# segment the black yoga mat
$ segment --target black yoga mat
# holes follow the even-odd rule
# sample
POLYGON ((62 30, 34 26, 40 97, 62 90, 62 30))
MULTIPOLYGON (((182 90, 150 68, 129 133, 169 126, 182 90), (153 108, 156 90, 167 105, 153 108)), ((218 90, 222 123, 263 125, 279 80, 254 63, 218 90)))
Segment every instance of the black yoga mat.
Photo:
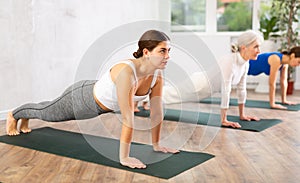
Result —
MULTIPOLYGON (((224 127, 226 126, 221 126, 220 118, 220 114, 213 114, 201 112, 187 111, 183 110, 171 109, 165 109, 164 112, 164 119, 167 120, 173 121, 190 123, 203 125, 214 126, 219 126, 224 127)), ((259 121, 244 121, 240 120, 238 116, 234 116, 228 115, 227 118, 230 121, 240 122, 241 128, 234 128, 236 129, 252 131, 258 132, 264 130, 281 122, 283 122, 281 120, 277 119, 262 119, 259 121)), ((138 116, 145 117, 149 117, 150 113, 148 110, 144 110, 140 107, 140 112, 136 112, 135 115, 138 116)), ((228 128, 232 128, 230 127, 225 127, 228 128)))
MULTIPOLYGON (((275 108, 271 108, 269 103, 268 101, 252 100, 246 100, 245 106, 247 107, 256 108, 260 108, 273 109, 275 108)), ((219 104, 221 103, 221 99, 219 98, 208 98, 201 100, 200 103, 215 104, 219 104)), ((281 110, 298 111, 300 110, 300 104, 292 105, 288 105, 277 102, 275 103, 280 104, 287 107, 287 109, 278 109, 281 110)), ((238 106, 238 104, 237 99, 230 99, 230 101, 229 105, 234 106, 238 106)))
POLYGON ((132 143, 131 148, 131 155, 138 158, 145 163, 146 162, 155 162, 151 164, 147 164, 147 169, 133 169, 122 166, 120 163, 111 159, 117 160, 119 149, 119 141, 115 139, 105 138, 96 136, 88 135, 55 129, 46 126, 45 128, 35 129, 30 134, 22 134, 18 136, 13 136, 13 137, 5 135, 0 137, 0 142, 28 148, 49 153, 72 158, 117 168, 149 175, 161 178, 168 179, 200 164, 214 157, 215 156, 205 153, 181 151, 180 153, 174 154, 168 154, 156 152, 153 151, 152 146, 138 143, 132 143), (108 158, 100 153, 101 149, 98 153, 95 149, 99 148, 104 150, 103 151, 108 152, 112 158, 108 158), (93 147, 89 145, 93 143, 93 147))

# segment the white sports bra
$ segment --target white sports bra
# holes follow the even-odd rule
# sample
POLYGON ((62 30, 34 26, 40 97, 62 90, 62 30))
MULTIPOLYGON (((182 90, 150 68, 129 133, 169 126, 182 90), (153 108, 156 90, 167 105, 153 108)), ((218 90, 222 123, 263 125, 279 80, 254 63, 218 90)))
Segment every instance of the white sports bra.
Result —
MULTIPOLYGON (((95 84, 94 89, 94 97, 95 97, 106 107, 114 111, 116 111, 120 109, 118 103, 116 88, 115 84, 112 80, 110 74, 110 70, 112 69, 109 69, 95 84)), ((151 93, 151 89, 155 84, 157 79, 158 71, 160 70, 156 70, 154 74, 153 79, 150 86, 150 89, 146 95, 141 96, 137 96, 135 95, 133 100, 136 101, 141 101, 147 98, 147 96, 151 93)), ((138 79, 136 75, 136 69, 134 64, 132 61, 128 60, 129 61, 123 61, 116 64, 123 63, 127 64, 132 68, 134 75, 136 84, 138 83, 138 79)))

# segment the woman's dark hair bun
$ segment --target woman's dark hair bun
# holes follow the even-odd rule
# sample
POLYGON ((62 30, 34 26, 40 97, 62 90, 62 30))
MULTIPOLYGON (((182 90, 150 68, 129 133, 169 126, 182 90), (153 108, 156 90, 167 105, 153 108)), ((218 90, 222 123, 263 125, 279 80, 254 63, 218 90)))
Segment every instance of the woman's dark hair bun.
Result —
POLYGON ((287 50, 282 50, 281 53, 285 55, 289 55, 291 53, 287 50))
POLYGON ((139 58, 143 56, 143 54, 141 50, 139 48, 137 51, 133 53, 133 55, 135 58, 139 58))
POLYGON ((133 55, 135 58, 138 58, 138 56, 137 52, 134 52, 133 55))

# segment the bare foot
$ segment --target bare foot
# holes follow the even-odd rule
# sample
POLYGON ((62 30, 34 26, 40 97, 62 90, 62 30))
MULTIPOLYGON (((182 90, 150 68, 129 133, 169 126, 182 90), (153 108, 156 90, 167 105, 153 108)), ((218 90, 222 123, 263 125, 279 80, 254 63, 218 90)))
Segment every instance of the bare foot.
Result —
POLYGON ((126 166, 131 168, 135 168, 142 169, 146 168, 146 165, 144 164, 139 160, 133 157, 126 157, 128 158, 124 158, 120 161, 121 165, 126 166))
POLYGON ((17 121, 13 116, 12 112, 9 112, 7 117, 6 126, 6 131, 7 135, 11 136, 15 136, 20 134, 18 130, 17 129, 17 121))
POLYGON ((140 112, 140 110, 136 107, 134 110, 134 112, 140 112))
POLYGON ((287 109, 287 107, 279 104, 275 104, 270 106, 272 107, 270 108, 277 109, 287 109))
POLYGON ((143 106, 144 110, 150 110, 149 105, 148 107, 148 102, 143 102, 143 106))
POLYGON ((29 127, 29 119, 28 119, 22 118, 24 119, 20 119, 21 123, 20 127, 20 131, 23 133, 30 133, 31 131, 31 129, 29 127))

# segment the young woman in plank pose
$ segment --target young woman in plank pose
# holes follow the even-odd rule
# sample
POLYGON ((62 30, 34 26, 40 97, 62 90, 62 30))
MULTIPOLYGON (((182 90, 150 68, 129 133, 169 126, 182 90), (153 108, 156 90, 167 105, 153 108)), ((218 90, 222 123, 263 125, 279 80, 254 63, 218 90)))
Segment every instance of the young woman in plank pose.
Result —
POLYGON ((276 82, 277 78, 277 73, 280 72, 281 99, 282 104, 286 104, 290 105, 297 104, 287 100, 287 86, 288 66, 296 67, 300 65, 300 46, 292 47, 289 51, 279 52, 273 52, 263 53, 258 55, 257 59, 251 60, 249 62, 250 66, 249 68, 248 75, 258 75, 263 73, 269 76, 269 99, 270 107, 280 109, 286 109, 286 107, 280 104, 276 104, 275 101, 276 82))
POLYGON ((91 80, 80 81, 67 88, 61 96, 52 101, 43 102, 36 104, 26 104, 19 107, 8 114, 6 128, 7 134, 11 136, 20 135, 17 126, 18 121, 21 121, 20 131, 24 133, 28 133, 32 131, 28 126, 29 119, 39 119, 54 122, 70 120, 76 120, 92 118, 107 112, 120 110, 122 117, 122 130, 120 140, 120 146, 119 157, 121 165, 133 168, 146 168, 146 165, 136 158, 129 156, 133 132, 134 114, 134 101, 139 101, 144 100, 148 94, 150 98, 151 121, 152 125, 151 134, 152 132, 152 142, 154 151, 158 151, 166 153, 178 153, 179 151, 175 149, 160 146, 160 132, 163 119, 162 96, 163 77, 161 72, 166 66, 169 59, 170 43, 170 39, 165 33, 155 30, 149 30, 142 35, 138 43, 139 49, 133 53, 134 59, 129 59, 114 65, 97 81, 91 80))

